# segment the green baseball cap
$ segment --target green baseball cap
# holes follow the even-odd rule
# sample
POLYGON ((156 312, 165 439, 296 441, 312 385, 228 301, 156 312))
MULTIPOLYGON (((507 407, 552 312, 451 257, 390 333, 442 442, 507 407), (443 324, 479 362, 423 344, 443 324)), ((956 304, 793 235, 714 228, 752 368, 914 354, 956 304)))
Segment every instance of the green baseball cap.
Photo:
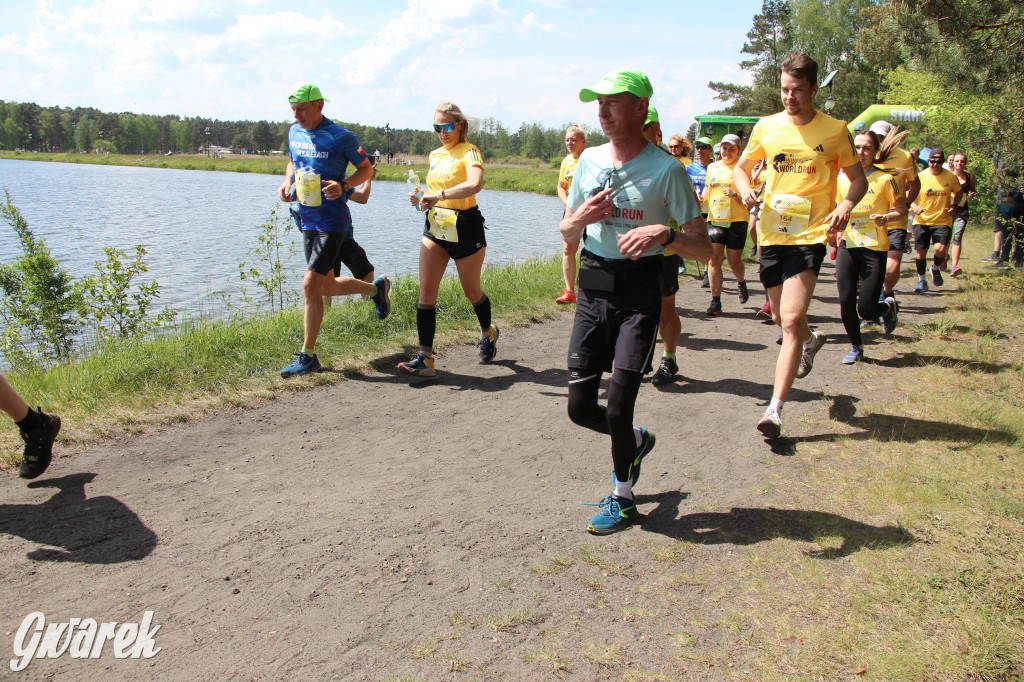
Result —
POLYGON ((694 143, 699 144, 705 145, 711 148, 714 144, 711 138, 705 136, 698 138, 694 143))
POLYGON ((330 101, 323 97, 319 87, 312 83, 308 82, 302 82, 292 86, 288 99, 289 103, 299 103, 319 100, 330 101))
POLYGON ((648 106, 648 112, 647 117, 644 124, 645 126, 652 123, 659 123, 659 116, 657 110, 652 106, 648 106))
POLYGON ((653 94, 653 88, 647 76, 636 70, 615 70, 608 73, 593 87, 581 89, 579 95, 581 102, 594 102, 599 96, 613 95, 628 92, 638 97, 645 97, 650 98, 653 94))

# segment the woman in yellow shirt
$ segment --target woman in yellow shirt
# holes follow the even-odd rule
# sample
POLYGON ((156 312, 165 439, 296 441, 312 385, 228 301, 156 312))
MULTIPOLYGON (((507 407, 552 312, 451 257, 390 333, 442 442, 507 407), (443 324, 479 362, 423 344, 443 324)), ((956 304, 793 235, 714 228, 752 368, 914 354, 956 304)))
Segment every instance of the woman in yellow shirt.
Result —
POLYGON ((419 198, 411 193, 410 203, 427 212, 419 259, 419 295, 417 309, 417 326, 420 350, 411 360, 397 365, 402 374, 424 377, 435 377, 433 344, 436 328, 436 304, 440 282, 450 260, 454 260, 464 294, 473 305, 481 328, 479 360, 482 365, 494 359, 499 330, 491 321, 491 303, 481 287, 480 279, 486 248, 484 219, 477 205, 475 197, 482 187, 483 171, 480 149, 467 142, 469 123, 459 108, 451 102, 443 102, 435 109, 433 126, 442 146, 429 154, 429 169, 426 180, 429 191, 419 198))
MULTIPOLYGON (((579 157, 585 146, 585 131, 581 126, 572 125, 567 128, 565 135, 565 145, 568 153, 561 163, 557 187, 557 194, 564 206, 567 200, 568 190, 575 172, 579 157)), ((560 295, 556 298, 556 302, 560 304, 574 303, 576 299, 575 289, 577 270, 576 264, 578 244, 569 244, 563 240, 562 268, 565 286, 560 295)))
MULTIPOLYGON (((842 321, 852 345, 850 352, 841 360, 845 364, 853 364, 863 359, 864 354, 860 320, 871 320, 881 317, 884 331, 891 334, 897 323, 897 304, 892 297, 880 298, 885 277, 889 242, 886 223, 907 215, 907 203, 892 175, 874 166, 879 147, 877 135, 869 130, 855 136, 854 144, 868 183, 868 191, 851 212, 847 226, 837 237, 839 245, 836 261, 836 277, 842 321)), ((847 195, 850 187, 850 180, 844 174, 839 176, 837 184, 837 202, 847 195)))
POLYGON ((733 186, 733 172, 740 155, 739 138, 736 134, 726 134, 720 144, 723 159, 712 163, 708 166, 705 186, 700 199, 708 204, 708 229, 713 247, 713 255, 707 266, 712 297, 712 301, 706 312, 710 315, 722 315, 721 295, 723 283, 723 262, 727 259, 730 268, 737 281, 739 304, 745 304, 749 297, 745 277, 745 268, 742 257, 748 230, 749 211, 742 202, 739 194, 733 186))

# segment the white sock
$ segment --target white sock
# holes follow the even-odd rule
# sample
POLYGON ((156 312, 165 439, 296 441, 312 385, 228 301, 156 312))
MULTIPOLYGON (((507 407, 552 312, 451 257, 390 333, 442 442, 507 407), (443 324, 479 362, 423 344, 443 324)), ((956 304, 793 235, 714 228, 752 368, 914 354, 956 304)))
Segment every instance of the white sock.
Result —
POLYGON ((642 443, 642 433, 639 426, 634 426, 633 429, 636 445, 639 449, 642 443))
POLYGON ((633 499, 632 486, 632 480, 623 481, 619 481, 616 476, 616 480, 614 493, 617 497, 629 499, 633 499))
POLYGON ((783 401, 776 398, 772 398, 768 407, 769 410, 773 410, 781 414, 783 407, 783 401))
POLYGON ((807 341, 805 341, 803 345, 804 349, 807 349, 815 339, 815 333, 812 331, 810 336, 807 341))

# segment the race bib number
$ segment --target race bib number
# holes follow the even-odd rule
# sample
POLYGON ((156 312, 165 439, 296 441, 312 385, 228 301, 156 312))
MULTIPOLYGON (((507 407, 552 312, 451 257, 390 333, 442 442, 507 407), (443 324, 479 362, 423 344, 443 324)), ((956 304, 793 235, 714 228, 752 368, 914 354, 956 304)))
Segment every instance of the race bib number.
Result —
POLYGON ((811 203, 810 198, 789 194, 773 194, 768 196, 762 210, 761 223, 763 230, 784 234, 795 235, 801 234, 808 229, 811 209, 811 203))
POLYGON ((723 223, 728 223, 731 217, 731 199, 727 196, 718 195, 710 197, 709 216, 713 221, 723 223))
POLYGON ((869 218, 851 218, 849 221, 845 230, 845 239, 847 248, 862 247, 876 247, 879 245, 877 228, 874 222, 869 218))
POLYGON ((434 207, 428 213, 429 233, 439 240, 451 242, 459 242, 456 224, 458 214, 452 209, 440 208, 434 207))
POLYGON ((296 195, 298 203, 304 206, 311 207, 318 207, 322 205, 321 183, 320 174, 302 171, 296 172, 296 195))

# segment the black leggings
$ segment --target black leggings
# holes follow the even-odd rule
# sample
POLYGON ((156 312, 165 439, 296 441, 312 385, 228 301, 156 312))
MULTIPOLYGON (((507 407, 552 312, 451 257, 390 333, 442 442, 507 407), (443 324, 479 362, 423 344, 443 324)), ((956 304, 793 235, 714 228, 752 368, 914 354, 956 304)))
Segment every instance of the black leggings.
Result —
POLYGON ((618 369, 614 369, 611 376, 606 408, 598 405, 598 393, 601 376, 600 372, 586 380, 569 384, 568 416, 576 424, 611 436, 612 457, 617 479, 624 482, 630 475, 630 468, 636 456, 637 447, 633 429, 634 408, 642 378, 642 373, 618 369))
POLYGON ((852 248, 839 247, 836 263, 836 277, 842 322, 853 346, 863 346, 863 341, 860 326, 860 319, 870 320, 878 318, 887 311, 887 306, 878 300, 884 283, 887 252, 860 247, 852 248), (858 282, 860 282, 860 289, 858 297, 858 282))

